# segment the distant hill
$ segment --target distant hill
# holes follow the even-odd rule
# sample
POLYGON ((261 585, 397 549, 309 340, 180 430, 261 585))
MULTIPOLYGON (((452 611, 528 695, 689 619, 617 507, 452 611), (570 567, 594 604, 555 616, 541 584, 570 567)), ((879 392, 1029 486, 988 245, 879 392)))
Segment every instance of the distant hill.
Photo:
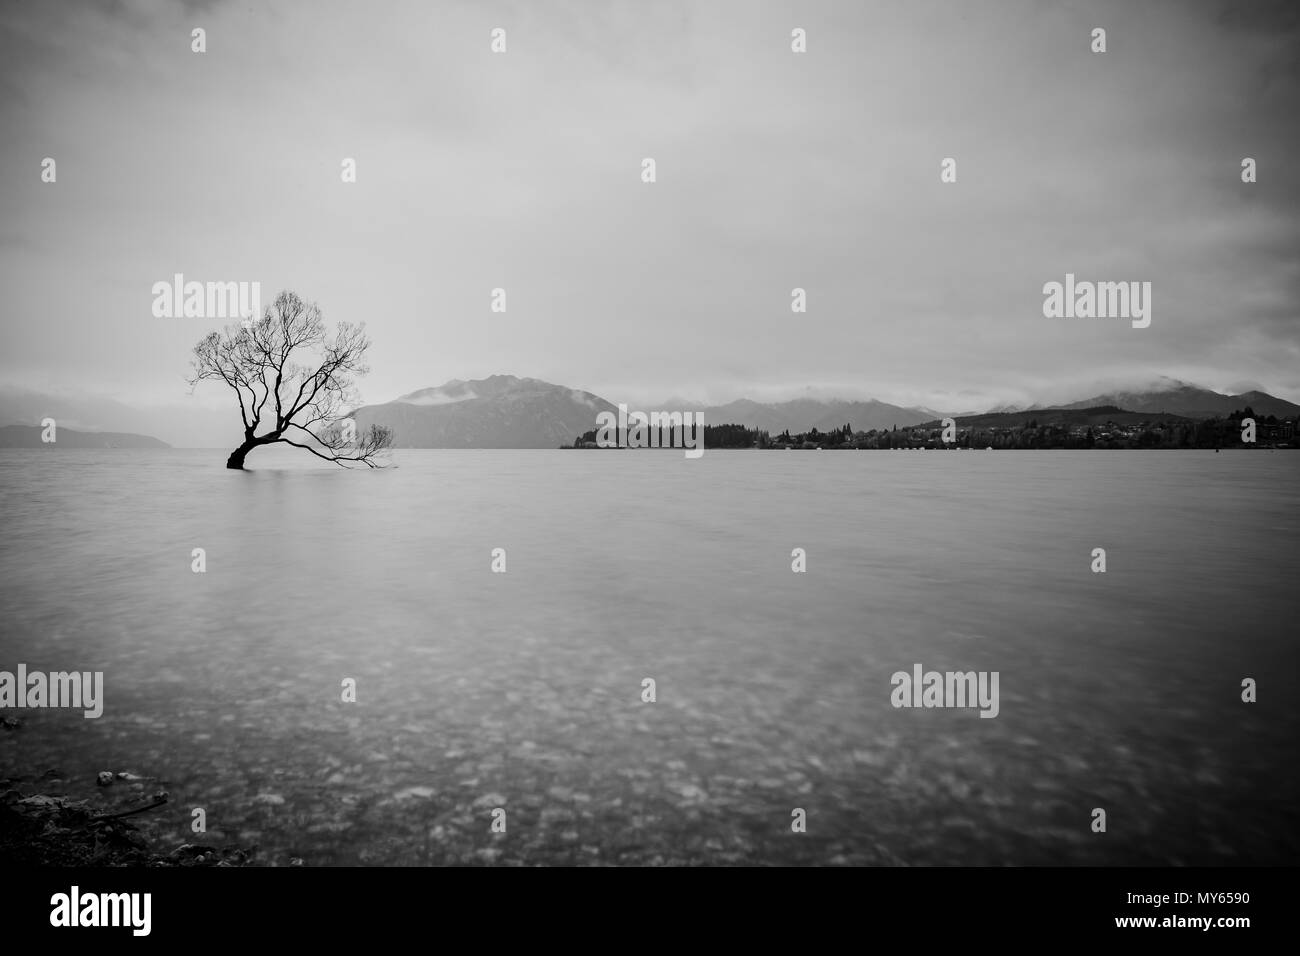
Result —
POLYGON ((0 426, 0 448, 44 448, 54 450, 101 448, 126 448, 133 449, 156 448, 171 448, 168 444, 152 437, 131 433, 78 431, 61 426, 56 427, 54 442, 46 443, 41 440, 45 429, 40 426, 18 425, 0 426))
POLYGON ((1249 407, 1259 416, 1293 417, 1300 412, 1300 405, 1275 397, 1261 391, 1251 391, 1235 395, 1225 394, 1172 379, 1166 379, 1167 387, 1136 391, 1117 391, 1059 406, 1066 409, 1078 409, 1111 405, 1135 412, 1150 413, 1166 413, 1193 419, 1222 418, 1234 411, 1249 407))
POLYGON ((815 426, 821 432, 850 424, 855 431, 918 425, 935 417, 935 412, 924 409, 902 407, 874 400, 863 401, 798 399, 780 403, 765 404, 746 399, 742 399, 720 406, 706 406, 687 404, 680 406, 663 406, 662 410, 702 411, 707 425, 734 423, 768 431, 774 435, 788 429, 793 433, 804 432, 815 426))
MULTIPOLYGON (((1032 421, 1036 421, 1039 426, 1052 425, 1103 425, 1109 422, 1126 425, 1147 422, 1189 422, 1188 417, 1162 413, 1150 413, 1129 411, 1112 405, 1105 405, 1086 408, 1067 407, 1025 410, 1009 412, 992 412, 981 415, 954 417, 959 427, 998 428, 1022 427, 1032 421)), ((925 424, 931 427, 939 427, 940 422, 936 420, 925 424)))
POLYGON ((537 380, 499 374, 486 379, 469 381, 453 380, 441 386, 415 391, 385 404, 363 406, 353 413, 359 432, 374 424, 385 424, 394 430, 394 447, 417 448, 555 448, 573 443, 575 437, 597 427, 597 414, 602 411, 618 412, 616 406, 594 394, 537 380))
POLYGON ((52 417, 58 422, 61 436, 64 426, 87 433, 115 432, 154 436, 174 447, 235 447, 243 437, 238 408, 233 395, 219 396, 215 389, 208 395, 220 403, 214 408, 201 404, 198 396, 179 393, 172 404, 130 406, 103 395, 66 389, 43 392, 0 383, 0 424, 24 424, 52 417))

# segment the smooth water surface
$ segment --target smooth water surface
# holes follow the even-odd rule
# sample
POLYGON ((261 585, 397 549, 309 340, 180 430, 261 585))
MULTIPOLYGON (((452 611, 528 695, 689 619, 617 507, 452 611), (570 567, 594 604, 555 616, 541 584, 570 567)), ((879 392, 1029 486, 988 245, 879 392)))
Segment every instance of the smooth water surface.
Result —
POLYGON ((479 863, 1217 864, 1294 863, 1297 849, 1297 590, 1300 571, 1300 454, 1293 452, 857 452, 709 451, 697 462, 670 451, 401 451, 388 471, 342 470, 300 453, 256 452, 245 474, 224 469, 226 450, 56 451, 0 452, 0 669, 105 671, 105 715, 23 710, 24 727, 0 733, 0 775, 23 792, 61 792, 105 804, 127 799, 129 784, 97 790, 95 772, 122 769, 158 779, 172 804, 134 819, 164 848, 187 841, 258 843, 262 861, 279 865, 479 863), (927 669, 1000 672, 1000 715, 954 709, 894 709, 889 677, 918 663, 927 669), (206 808, 209 834, 190 833, 190 807, 206 808), (1258 703, 1240 701, 1243 677, 1259 681, 1258 703), (1090 832, 1092 808, 1108 810, 1107 833, 1090 832), (808 833, 791 832, 792 809, 806 809, 808 833), (506 549, 507 573, 490 572, 493 548, 506 549), (807 573, 791 573, 792 549, 806 549, 807 573), (1096 547, 1107 549, 1107 573, 1089 571, 1096 547), (506 809, 507 833, 490 832, 495 807, 506 809), (206 573, 192 573, 192 549, 206 549, 206 573), (657 702, 641 702, 643 678, 656 680, 657 702), (356 679, 357 703, 340 700, 347 677, 356 679))

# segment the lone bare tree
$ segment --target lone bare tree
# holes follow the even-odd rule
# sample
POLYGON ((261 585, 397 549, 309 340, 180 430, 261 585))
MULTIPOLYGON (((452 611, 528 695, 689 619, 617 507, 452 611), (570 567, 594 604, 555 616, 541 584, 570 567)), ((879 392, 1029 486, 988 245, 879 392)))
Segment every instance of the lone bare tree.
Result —
POLYGON ((392 446, 392 429, 373 424, 365 435, 358 435, 346 416, 357 401, 353 378, 369 372, 362 360, 369 345, 363 326, 342 322, 329 342, 319 308, 290 292, 282 292, 259 319, 211 333, 195 346, 191 387, 204 380, 220 380, 233 389, 238 397, 245 441, 228 456, 227 468, 242 469, 248 453, 260 446, 284 442, 336 463, 361 462, 370 467, 380 467, 375 459, 392 446), (266 412, 266 430, 257 435, 266 412))

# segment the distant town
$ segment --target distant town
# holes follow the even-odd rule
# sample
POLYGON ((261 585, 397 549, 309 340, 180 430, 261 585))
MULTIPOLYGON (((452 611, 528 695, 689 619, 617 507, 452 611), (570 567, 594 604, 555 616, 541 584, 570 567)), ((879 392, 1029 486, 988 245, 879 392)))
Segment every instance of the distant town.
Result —
MULTIPOLYGON (((849 423, 828 431, 811 430, 793 434, 787 429, 778 435, 736 424, 705 425, 704 448, 751 448, 805 450, 992 449, 1161 449, 1294 448, 1300 416, 1282 418, 1272 415, 1257 417, 1249 406, 1223 418, 1196 420, 1175 415, 1130 412, 1113 405, 1082 409, 1046 409, 1007 413, 990 413, 955 420, 949 431, 950 441, 944 441, 945 424, 939 420, 918 425, 855 431, 849 423), (1250 441, 1250 422, 1254 422, 1254 442, 1250 441)), ((596 449, 596 428, 575 438, 571 448, 596 449)), ((680 447, 680 441, 674 443, 667 428, 658 436, 652 436, 652 447, 680 447)))

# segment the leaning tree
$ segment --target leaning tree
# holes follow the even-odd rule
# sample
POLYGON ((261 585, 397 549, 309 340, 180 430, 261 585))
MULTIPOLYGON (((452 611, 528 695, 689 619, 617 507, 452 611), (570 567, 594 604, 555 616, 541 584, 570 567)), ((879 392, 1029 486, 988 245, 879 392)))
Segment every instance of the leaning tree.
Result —
POLYGON ((347 415, 357 402, 353 379, 369 371, 362 360, 369 345, 362 325, 340 322, 330 341, 318 307, 289 292, 282 292, 260 318, 211 333, 195 346, 191 387, 204 380, 221 380, 237 394, 245 438, 227 459, 227 468, 242 469, 248 453, 260 446, 284 442, 336 463, 361 462, 372 468, 380 466, 376 459, 392 445, 392 429, 375 424, 361 436, 347 415))

